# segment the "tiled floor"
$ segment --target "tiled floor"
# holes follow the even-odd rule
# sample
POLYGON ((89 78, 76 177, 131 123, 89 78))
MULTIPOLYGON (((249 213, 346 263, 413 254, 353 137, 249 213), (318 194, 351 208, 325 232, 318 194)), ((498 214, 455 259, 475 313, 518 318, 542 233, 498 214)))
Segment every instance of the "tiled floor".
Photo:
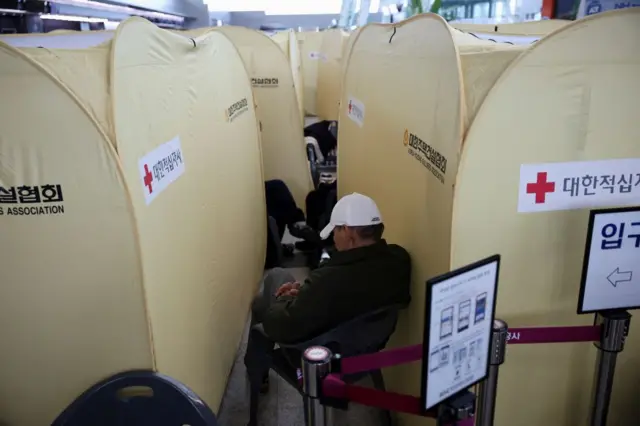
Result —
MULTIPOLYGON (((259 416, 259 426, 304 426, 304 421, 301 396, 291 386, 271 372, 270 390, 268 394, 261 396, 259 416)), ((241 343, 220 410, 219 417, 219 426, 246 426, 248 422, 249 406, 249 395, 243 359, 246 348, 248 326, 241 343)), ((382 425, 378 410, 359 406, 352 406, 348 412, 335 412, 335 426, 351 425, 374 426, 382 425)), ((289 269, 296 279, 303 281, 309 272, 306 268, 291 268, 289 269)), ((362 385, 370 386, 369 382, 362 385)))

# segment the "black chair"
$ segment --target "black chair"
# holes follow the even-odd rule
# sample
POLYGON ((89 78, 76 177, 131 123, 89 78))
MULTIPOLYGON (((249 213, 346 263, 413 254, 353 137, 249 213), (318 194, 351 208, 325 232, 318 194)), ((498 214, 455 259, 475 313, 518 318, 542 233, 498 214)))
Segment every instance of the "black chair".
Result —
POLYGON ((211 409, 193 392, 183 384, 167 376, 149 371, 142 370, 120 373, 94 385, 80 396, 53 422, 51 426, 173 426, 177 425, 190 426, 217 426, 217 420, 211 409))
MULTIPOLYGON (((262 380, 267 371, 271 368, 281 377, 300 392, 302 391, 297 376, 301 355, 304 350, 311 346, 324 346, 345 357, 374 353, 384 349, 390 337, 395 330, 399 311, 404 309, 407 305, 391 305, 358 317, 335 328, 313 339, 295 344, 285 344, 277 343, 278 348, 257 363, 261 368, 254 371, 248 371, 250 394, 250 417, 249 426, 257 426, 258 405, 262 380)), ((379 369, 365 373, 349 376, 342 378, 348 383, 353 383, 365 377, 370 376, 376 389, 385 391, 384 377, 379 369)), ((251 328, 250 333, 256 333, 260 335, 251 340, 255 342, 266 341, 268 337, 259 323, 251 328)), ((385 410, 386 421, 389 426, 393 424, 391 414, 385 410)))

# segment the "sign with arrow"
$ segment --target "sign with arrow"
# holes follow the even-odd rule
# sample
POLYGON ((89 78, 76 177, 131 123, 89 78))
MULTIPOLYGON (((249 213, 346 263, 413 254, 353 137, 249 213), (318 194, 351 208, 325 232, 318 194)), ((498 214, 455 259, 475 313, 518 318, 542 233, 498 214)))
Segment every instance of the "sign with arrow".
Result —
POLYGON ((579 314, 592 313, 607 310, 627 310, 640 308, 640 207, 623 208, 598 210, 592 210, 590 214, 577 313, 579 314))
POLYGON ((620 272, 619 268, 617 268, 606 278, 615 288, 620 283, 627 282, 631 282, 633 275, 633 271, 620 272))

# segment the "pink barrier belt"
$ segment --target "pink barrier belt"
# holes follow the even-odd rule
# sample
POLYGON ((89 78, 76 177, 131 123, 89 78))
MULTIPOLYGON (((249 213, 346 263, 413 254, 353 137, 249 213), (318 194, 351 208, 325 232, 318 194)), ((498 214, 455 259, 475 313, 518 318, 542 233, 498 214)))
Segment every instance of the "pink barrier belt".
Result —
MULTIPOLYGON (((417 397, 390 392, 383 391, 355 385, 349 385, 343 382, 338 374, 330 374, 323 382, 323 394, 329 397, 343 399, 359 404, 397 412, 401 412, 421 416, 434 418, 438 416, 435 410, 431 410, 423 415, 421 408, 421 400, 417 397)), ((457 421, 456 426, 474 426, 474 418, 457 421)))
MULTIPOLYGON (((508 344, 516 344, 552 343, 575 342, 588 342, 600 340, 601 326, 566 326, 564 327, 539 327, 509 328, 508 333, 508 344)), ((349 375, 403 364, 421 360, 423 348, 421 344, 382 351, 377 353, 345 358, 341 360, 342 375, 349 375)))
MULTIPOLYGON (((349 375, 403 364, 421 360, 423 348, 421 344, 397 349, 386 350, 377 353, 345 358, 341 360, 341 374, 330 374, 323 380, 323 394, 328 397, 345 400, 363 405, 421 416, 436 417, 436 412, 432 410, 424 414, 421 409, 422 401, 418 397, 383 391, 360 386, 347 384, 341 379, 341 375, 349 375)), ((569 342, 588 342, 600 340, 601 326, 571 326, 569 327, 542 327, 512 328, 508 330, 508 343, 514 344, 554 343, 569 342)), ((458 421, 457 426, 474 426, 474 418, 458 421)))

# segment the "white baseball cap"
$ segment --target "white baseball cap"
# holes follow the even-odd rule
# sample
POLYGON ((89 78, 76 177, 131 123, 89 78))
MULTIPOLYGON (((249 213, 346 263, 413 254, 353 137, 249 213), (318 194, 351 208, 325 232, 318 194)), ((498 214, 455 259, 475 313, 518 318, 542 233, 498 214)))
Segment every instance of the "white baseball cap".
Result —
POLYGON ((332 211, 329 224, 321 231, 320 236, 323 239, 327 239, 336 226, 347 226, 351 227, 362 226, 368 226, 382 224, 382 217, 378 208, 374 200, 364 195, 357 193, 353 193, 343 197, 337 202, 332 211))

